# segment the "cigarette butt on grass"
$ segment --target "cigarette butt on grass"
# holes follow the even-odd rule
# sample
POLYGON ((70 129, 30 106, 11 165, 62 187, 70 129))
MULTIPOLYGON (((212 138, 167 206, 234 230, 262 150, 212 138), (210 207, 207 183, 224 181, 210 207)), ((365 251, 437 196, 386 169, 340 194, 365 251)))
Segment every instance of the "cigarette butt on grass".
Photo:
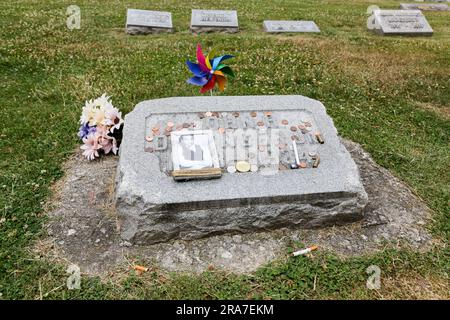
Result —
POLYGON ((292 255, 292 256, 296 257, 295 256, 303 255, 309 253, 318 249, 318 246, 314 245, 315 246, 312 246, 308 248, 293 252, 292 255))
POLYGON ((138 273, 147 272, 149 269, 146 267, 138 265, 137 265, 133 266, 133 268, 134 270, 140 272, 138 273))

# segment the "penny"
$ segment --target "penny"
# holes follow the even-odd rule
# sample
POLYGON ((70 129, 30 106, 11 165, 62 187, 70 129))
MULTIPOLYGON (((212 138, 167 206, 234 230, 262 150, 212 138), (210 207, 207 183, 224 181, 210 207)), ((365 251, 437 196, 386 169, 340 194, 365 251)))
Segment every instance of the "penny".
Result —
POLYGON ((291 140, 296 141, 294 140, 299 140, 299 137, 295 135, 293 135, 292 137, 291 135, 291 140))
POLYGON ((258 166, 253 164, 252 166, 251 164, 250 171, 253 172, 257 172, 258 170, 258 166))
POLYGON ((298 169, 298 165, 295 163, 291 163, 290 166, 291 169, 298 169))
POLYGON ((212 116, 212 112, 209 112, 209 111, 205 113, 206 118, 207 117, 211 117, 212 116))
POLYGON ((234 166, 228 166, 227 168, 227 172, 231 173, 235 173, 236 171, 236 167, 234 166))
POLYGON ((184 128, 189 128, 190 126, 190 124, 188 123, 183 123, 182 126, 184 128))
POLYGON ((158 131, 159 131, 159 127, 153 127, 152 130, 153 132, 158 131))
POLYGON ((256 117, 257 116, 257 112, 254 112, 254 111, 250 113, 251 117, 256 117))
POLYGON ((159 129, 155 131, 152 131, 153 135, 157 136, 160 135, 160 130, 159 129))
POLYGON ((304 122, 304 124, 306 127, 310 127, 313 125, 309 122, 304 122))
POLYGON ((217 130, 222 134, 225 133, 225 128, 221 127, 217 130))
POLYGON ((174 127, 174 123, 172 121, 168 121, 170 122, 167 122, 167 127, 173 128, 174 127))
POLYGON ((284 125, 288 125, 289 124, 288 120, 284 119, 280 122, 284 125))
POLYGON ((258 120, 257 125, 261 127, 264 126, 264 122, 263 121, 259 121, 258 120))
POLYGON ((240 113, 239 115, 239 112, 232 112, 232 115, 235 117, 239 117, 240 113))
POLYGON ((212 112, 212 116, 217 117, 219 117, 219 112, 212 112))
POLYGON ((300 168, 306 168, 307 167, 307 163, 305 161, 301 161, 299 165, 300 168))
POLYGON ((300 130, 305 130, 305 125, 301 124, 299 124, 298 127, 300 130))
POLYGON ((291 125, 290 130, 294 132, 297 131, 297 127, 296 126, 292 126, 291 125))
POLYGON ((154 138, 152 137, 154 136, 146 136, 145 139, 146 141, 151 142, 152 142, 154 138))
POLYGON ((246 161, 238 161, 236 164, 236 170, 240 172, 246 172, 250 171, 251 167, 249 163, 246 161))
POLYGON ((272 112, 268 111, 269 112, 264 112, 264 115, 267 117, 271 117, 272 116, 272 112))

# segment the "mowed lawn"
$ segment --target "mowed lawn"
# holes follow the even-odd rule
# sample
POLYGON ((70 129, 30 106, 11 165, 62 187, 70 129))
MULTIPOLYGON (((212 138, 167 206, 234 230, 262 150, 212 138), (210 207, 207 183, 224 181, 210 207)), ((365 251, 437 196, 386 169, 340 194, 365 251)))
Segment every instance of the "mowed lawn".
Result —
POLYGON ((448 273, 450 268, 448 241, 450 234, 449 200, 450 72, 450 12, 425 12, 426 17, 436 33, 431 37, 380 37, 366 30, 366 7, 375 4, 383 8, 398 8, 400 1, 289 0, 227 1, 208 0, 62 1, 23 1, 1 1, 0 13, 0 299, 116 299, 123 298, 198 299, 237 298, 241 299, 368 298, 450 298, 448 273), (162 97, 199 95, 198 89, 184 83, 189 75, 184 63, 186 59, 195 59, 195 45, 200 42, 207 51, 214 46, 220 52, 237 55, 230 63, 237 76, 226 89, 225 95, 301 94, 322 101, 333 118, 341 135, 363 145, 376 161, 404 181, 433 210, 433 221, 427 226, 437 242, 428 252, 417 252, 401 244, 386 245, 386 249, 374 255, 351 258, 336 257, 332 252, 320 251, 313 258, 283 259, 266 266, 251 275, 239 276, 212 270, 196 276, 170 273, 155 269, 140 276, 125 268, 100 278, 82 276, 81 290, 67 290, 67 263, 56 263, 34 251, 35 244, 45 236, 45 205, 51 195, 52 184, 63 176, 63 164, 79 143, 77 139, 78 120, 84 101, 108 92, 117 107, 127 113, 140 101, 162 97), (241 31, 237 34, 192 35, 189 30, 191 8, 237 9, 241 31), (127 36, 124 31, 126 7, 172 12, 175 32, 169 35, 127 36), (263 19, 291 19, 314 20, 323 31, 319 34, 271 35, 262 32, 263 19), (66 7, 76 3, 81 9, 81 29, 71 31, 66 28, 66 7), (381 289, 372 291, 366 288, 366 268, 373 264, 381 268, 381 289))

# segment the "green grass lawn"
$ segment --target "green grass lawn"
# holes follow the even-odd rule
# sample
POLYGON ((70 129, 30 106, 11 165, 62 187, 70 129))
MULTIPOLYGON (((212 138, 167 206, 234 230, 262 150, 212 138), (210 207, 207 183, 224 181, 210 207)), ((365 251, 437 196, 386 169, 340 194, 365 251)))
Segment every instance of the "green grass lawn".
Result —
POLYGON ((366 31, 366 8, 373 3, 385 8, 398 8, 399 1, 332 0, 328 1, 303 0, 215 1, 210 0, 92 1, 21 0, 0 3, 0 299, 43 299, 194 298, 200 299, 233 298, 279 299, 326 298, 449 298, 450 253, 448 247, 450 232, 449 202, 450 68, 450 12, 425 12, 426 17, 436 33, 430 38, 381 37, 366 31), (429 252, 419 253, 404 247, 384 250, 376 255, 344 259, 336 257, 330 252, 320 252, 313 257, 277 261, 248 276, 231 275, 212 270, 197 276, 166 273, 158 269, 137 277, 130 270, 103 279, 82 277, 81 290, 68 290, 65 285, 67 276, 64 263, 55 264, 31 253, 29 248, 46 233, 42 225, 46 221, 44 206, 50 195, 52 184, 64 174, 61 166, 79 143, 77 139, 78 119, 85 100, 97 97, 105 92, 112 96, 114 105, 127 113, 140 101, 161 97, 198 95, 198 89, 184 83, 189 74, 184 64, 186 59, 194 59, 195 46, 199 41, 208 52, 211 47, 237 56, 230 64, 237 75, 225 91, 225 95, 301 94, 322 101, 333 118, 341 135, 359 143, 372 154, 375 160, 405 182, 433 211, 433 221, 428 227, 438 242, 429 252), (220 34, 194 35, 189 32, 190 8, 237 9, 241 32, 233 35, 220 34), (127 36, 124 31, 126 7, 172 11, 175 33, 169 35, 127 36), (291 19, 314 20, 322 30, 321 34, 269 35, 261 32, 264 19, 291 19), (376 291, 366 290, 366 267, 377 264, 382 269, 382 288, 376 291), (66 7, 76 3, 81 9, 81 30, 69 31, 66 26, 66 7))

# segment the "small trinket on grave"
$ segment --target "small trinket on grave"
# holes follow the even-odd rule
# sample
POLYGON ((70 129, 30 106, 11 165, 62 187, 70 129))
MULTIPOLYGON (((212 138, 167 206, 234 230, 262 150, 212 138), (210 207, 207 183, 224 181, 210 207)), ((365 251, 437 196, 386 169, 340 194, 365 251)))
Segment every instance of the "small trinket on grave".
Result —
POLYGON ((234 166, 228 166, 227 168, 227 172, 230 173, 235 173, 236 171, 236 167, 234 166))
POLYGON ((298 169, 298 165, 295 163, 291 163, 290 165, 290 169, 298 169))
POLYGON ((317 153, 312 151, 311 150, 308 154, 311 158, 315 158, 317 155, 317 153))
POLYGON ((172 121, 168 121, 170 122, 167 122, 167 127, 172 128, 174 127, 174 123, 172 121))
POLYGON ((292 135, 291 138, 291 140, 295 141, 299 140, 299 137, 296 135, 292 135))
POLYGON ((291 125, 290 130, 294 132, 297 131, 297 127, 296 126, 292 126, 291 125))
POLYGON ((298 165, 300 161, 299 162, 299 158, 296 142, 295 140, 292 141, 294 153, 295 159, 295 163, 298 165))
POLYGON ((198 117, 201 119, 205 118, 205 117, 204 113, 198 113, 198 117))
POLYGON ((237 116, 238 118, 240 114, 238 113, 240 112, 232 112, 232 115, 237 118, 237 116))
POLYGON ((313 168, 317 168, 318 167, 320 163, 320 158, 318 154, 314 159, 313 166, 313 168))
POLYGON ((154 136, 149 136, 151 135, 147 136, 146 135, 145 140, 148 142, 152 142, 154 138, 152 137, 154 136))
POLYGON ((304 122, 304 124, 306 127, 310 127, 313 125, 309 122, 304 122))
POLYGON ((271 117, 272 116, 272 112, 268 111, 263 113, 266 115, 264 116, 268 117, 271 117))
POLYGON ((303 161, 300 161, 299 167, 302 168, 307 168, 307 162, 305 160, 301 160, 303 161))
POLYGON ((305 130, 306 127, 304 126, 306 125, 300 124, 298 125, 298 129, 303 130, 301 131, 305 130))
POLYGON ((317 140, 320 144, 324 144, 324 141, 320 133, 321 132, 316 132, 315 135, 317 140))
POLYGON ((251 167, 249 163, 246 161, 238 161, 236 164, 236 170, 240 172, 246 172, 250 171, 251 167))
POLYGON ((224 132, 225 134, 225 128, 221 127, 218 129, 219 133, 223 134, 224 132))
POLYGON ((257 116, 257 112, 254 112, 254 111, 250 113, 251 117, 256 117, 257 116))
POLYGON ((257 125, 261 127, 264 126, 264 122, 263 121, 259 121, 258 120, 257 125))
POLYGON ((206 118, 207 117, 211 117, 212 116, 212 112, 209 112, 209 111, 205 113, 206 118))
POLYGON ((288 125, 289 124, 288 120, 284 119, 280 122, 284 125, 288 125))

